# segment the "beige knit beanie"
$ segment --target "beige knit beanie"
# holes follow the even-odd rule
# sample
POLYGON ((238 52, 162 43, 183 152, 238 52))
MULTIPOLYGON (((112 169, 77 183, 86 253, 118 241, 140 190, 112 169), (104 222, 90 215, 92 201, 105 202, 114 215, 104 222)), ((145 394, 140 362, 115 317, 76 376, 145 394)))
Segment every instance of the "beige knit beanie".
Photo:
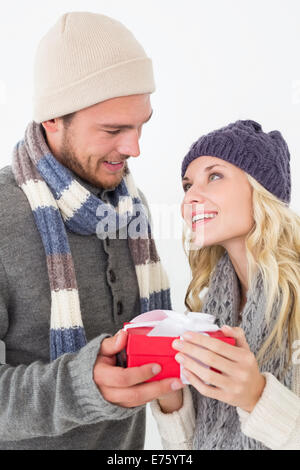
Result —
POLYGON ((39 123, 77 111, 112 98, 137 94, 152 93, 155 89, 152 65, 152 61, 130 31, 118 21, 103 15, 87 12, 71 12, 61 16, 58 21, 41 40, 38 46, 35 59, 34 74, 34 121, 39 123))

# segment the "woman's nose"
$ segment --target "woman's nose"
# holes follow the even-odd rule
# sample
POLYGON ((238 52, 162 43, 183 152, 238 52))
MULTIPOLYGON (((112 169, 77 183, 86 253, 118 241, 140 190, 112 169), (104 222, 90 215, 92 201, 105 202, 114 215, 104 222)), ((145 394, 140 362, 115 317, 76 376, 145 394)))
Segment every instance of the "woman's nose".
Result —
POLYGON ((204 196, 201 192, 193 190, 193 188, 191 188, 186 194, 183 200, 183 202, 181 208, 182 217, 187 221, 189 222, 191 220, 193 211, 194 212, 202 212, 204 209, 205 202, 206 200, 204 196))
POLYGON ((200 188, 195 189, 192 187, 188 190, 186 194, 185 193, 184 203, 189 204, 203 204, 205 201, 205 196, 201 190, 200 188))

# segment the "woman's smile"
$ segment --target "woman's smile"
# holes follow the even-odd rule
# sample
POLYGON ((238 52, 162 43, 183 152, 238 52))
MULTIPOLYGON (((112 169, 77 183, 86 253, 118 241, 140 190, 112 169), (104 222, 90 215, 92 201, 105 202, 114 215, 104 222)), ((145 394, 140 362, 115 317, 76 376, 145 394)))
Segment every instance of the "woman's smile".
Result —
POLYGON ((216 212, 202 212, 194 214, 193 212, 192 217, 192 230, 195 231, 197 226, 206 224, 207 223, 212 221, 217 217, 218 213, 216 212))

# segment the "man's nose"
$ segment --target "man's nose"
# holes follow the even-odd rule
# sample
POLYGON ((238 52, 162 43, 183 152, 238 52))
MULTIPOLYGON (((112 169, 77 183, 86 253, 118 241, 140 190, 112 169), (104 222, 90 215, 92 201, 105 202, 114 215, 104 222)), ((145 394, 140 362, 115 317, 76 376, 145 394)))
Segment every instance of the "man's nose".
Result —
POLYGON ((127 155, 133 157, 137 157, 140 155, 139 138, 140 138, 138 130, 133 129, 125 132, 121 141, 119 141, 117 150, 120 154, 127 155))

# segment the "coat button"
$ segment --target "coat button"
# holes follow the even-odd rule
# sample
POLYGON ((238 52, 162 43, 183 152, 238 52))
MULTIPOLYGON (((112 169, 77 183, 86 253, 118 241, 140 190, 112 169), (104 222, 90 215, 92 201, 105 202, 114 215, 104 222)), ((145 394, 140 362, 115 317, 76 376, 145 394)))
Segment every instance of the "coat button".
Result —
POLYGON ((121 301, 118 301, 117 304, 117 314, 120 315, 123 313, 123 305, 121 301))
POLYGON ((109 277, 111 282, 114 283, 116 280, 116 276, 114 271, 113 270, 109 270, 109 277))

